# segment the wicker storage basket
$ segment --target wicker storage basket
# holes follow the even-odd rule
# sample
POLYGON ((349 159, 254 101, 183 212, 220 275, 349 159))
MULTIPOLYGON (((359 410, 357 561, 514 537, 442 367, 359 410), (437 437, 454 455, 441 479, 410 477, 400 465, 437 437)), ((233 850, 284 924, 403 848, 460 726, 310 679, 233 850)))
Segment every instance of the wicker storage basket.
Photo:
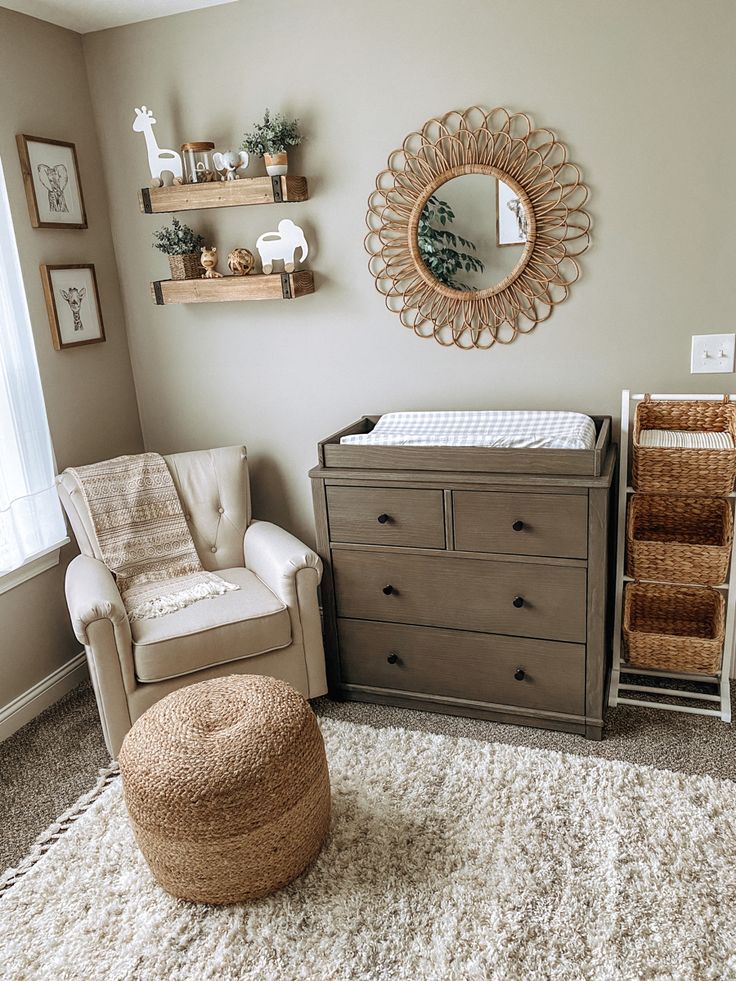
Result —
POLYGON ((716 674, 720 671, 724 632, 724 599, 718 591, 709 587, 674 586, 644 583, 627 583, 625 587, 623 635, 627 663, 633 666, 690 673, 716 674))
POLYGON ((627 519, 626 540, 627 574, 635 579, 659 580, 665 582, 716 585, 726 580, 733 533, 733 518, 729 502, 723 498, 690 498, 635 494, 630 500, 627 519))
POLYGON ((201 278, 204 272, 203 266, 200 264, 201 253, 187 253, 189 254, 173 255, 168 256, 172 280, 185 280, 201 278))
POLYGON ((726 398, 722 401, 653 401, 647 396, 637 405, 634 418, 632 478, 635 489, 642 492, 665 494, 669 493, 701 496, 726 496, 733 490, 736 473, 736 406, 726 398), (722 449, 658 447, 639 446, 640 431, 649 429, 721 432, 728 432, 734 440, 734 448, 722 449))

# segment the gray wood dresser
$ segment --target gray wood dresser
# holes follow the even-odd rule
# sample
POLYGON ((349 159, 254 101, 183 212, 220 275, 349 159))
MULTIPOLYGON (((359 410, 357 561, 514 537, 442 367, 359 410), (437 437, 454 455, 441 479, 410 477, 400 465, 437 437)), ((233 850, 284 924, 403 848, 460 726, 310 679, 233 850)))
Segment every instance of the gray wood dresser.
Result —
POLYGON ((609 500, 617 450, 610 443, 610 417, 594 417, 598 439, 594 450, 528 450, 463 447, 406 447, 339 444, 344 434, 370 431, 379 417, 367 416, 318 444, 319 466, 311 470, 318 548, 325 564, 322 592, 330 693, 334 698, 367 701, 564 730, 601 739, 609 644, 608 613, 609 500))

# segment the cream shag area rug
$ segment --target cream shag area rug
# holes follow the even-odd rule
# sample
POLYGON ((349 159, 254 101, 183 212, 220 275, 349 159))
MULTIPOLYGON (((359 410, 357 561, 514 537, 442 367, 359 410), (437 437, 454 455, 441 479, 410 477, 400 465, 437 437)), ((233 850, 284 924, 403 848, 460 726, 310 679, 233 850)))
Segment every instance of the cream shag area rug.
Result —
POLYGON ((335 804, 332 831, 322 855, 310 871, 279 894, 252 904, 218 909, 173 900, 156 885, 134 843, 122 803, 119 779, 114 779, 48 851, 6 891, 0 902, 0 976, 6 980, 205 981, 209 979, 386 979, 474 979, 590 981, 736 978, 736 784, 597 760, 406 731, 381 729, 323 720, 335 804))

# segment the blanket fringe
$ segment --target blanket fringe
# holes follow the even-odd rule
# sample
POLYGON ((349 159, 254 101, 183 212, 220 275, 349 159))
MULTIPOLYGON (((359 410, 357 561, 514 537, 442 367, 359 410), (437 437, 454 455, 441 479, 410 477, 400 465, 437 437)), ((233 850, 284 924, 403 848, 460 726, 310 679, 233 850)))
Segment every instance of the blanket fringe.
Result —
POLYGON ((200 582, 196 585, 145 600, 128 609, 129 620, 132 621, 159 617, 185 608, 200 600, 221 595, 228 591, 237 590, 241 587, 213 574, 212 579, 200 582))

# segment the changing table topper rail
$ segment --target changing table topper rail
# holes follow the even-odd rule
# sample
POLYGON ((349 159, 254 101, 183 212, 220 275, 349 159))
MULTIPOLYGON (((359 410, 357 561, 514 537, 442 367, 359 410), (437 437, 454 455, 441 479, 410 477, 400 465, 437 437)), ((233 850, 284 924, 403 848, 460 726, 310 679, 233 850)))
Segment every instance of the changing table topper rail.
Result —
POLYGON ((381 416, 365 416, 317 444, 319 461, 322 467, 391 470, 418 470, 489 473, 508 473, 583 476, 601 476, 610 442, 611 428, 610 416, 592 416, 596 429, 597 436, 594 448, 590 450, 548 449, 515 449, 461 446, 385 446, 340 444, 340 437, 370 431, 381 416))

